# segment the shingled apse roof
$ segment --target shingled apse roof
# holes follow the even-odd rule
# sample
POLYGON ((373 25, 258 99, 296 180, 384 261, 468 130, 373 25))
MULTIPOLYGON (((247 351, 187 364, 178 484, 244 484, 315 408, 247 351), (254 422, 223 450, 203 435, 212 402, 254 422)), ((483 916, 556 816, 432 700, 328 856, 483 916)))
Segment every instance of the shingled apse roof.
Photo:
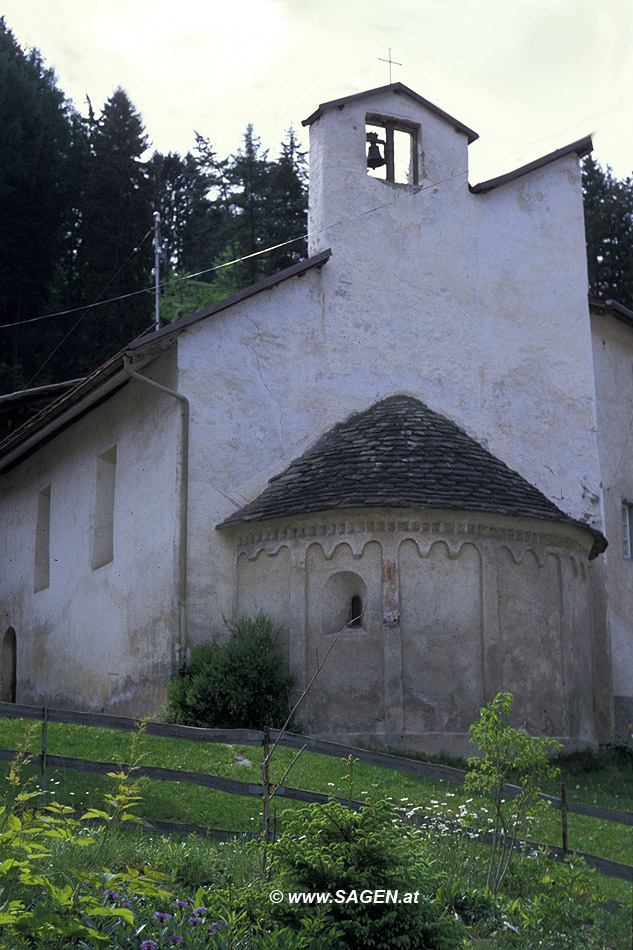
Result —
POLYGON ((313 446, 281 473, 273 477, 266 488, 256 499, 227 518, 220 527, 337 509, 379 507, 483 511, 576 525, 590 531, 594 537, 593 557, 606 548, 606 541, 599 531, 568 516, 535 487, 493 455, 450 420, 429 409, 423 402, 406 395, 395 395, 379 401, 363 412, 352 415, 321 436, 313 446))

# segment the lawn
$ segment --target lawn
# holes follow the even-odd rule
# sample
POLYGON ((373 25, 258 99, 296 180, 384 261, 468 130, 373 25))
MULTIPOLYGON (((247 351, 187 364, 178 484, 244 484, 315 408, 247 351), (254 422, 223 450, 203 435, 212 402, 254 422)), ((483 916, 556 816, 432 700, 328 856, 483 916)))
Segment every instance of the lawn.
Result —
MULTIPOLYGON (((256 746, 234 746, 183 741, 84 726, 48 723, 47 752, 123 764, 137 758, 142 764, 217 775, 260 784, 263 750, 256 746)), ((490 806, 486 801, 469 796, 460 785, 418 778, 388 769, 358 763, 354 766, 352 795, 355 799, 370 800, 386 799, 399 808, 415 809, 438 819, 458 819, 469 826, 485 829, 492 822, 490 806)), ((262 826, 262 800, 226 794, 186 783, 143 780, 140 813, 145 817, 200 825, 217 829, 259 833, 262 826)), ((633 769, 630 756, 605 753, 587 753, 563 759, 560 780, 566 782, 568 799, 633 812, 633 769)), ((633 863, 633 827, 572 814, 568 816, 568 847, 627 863, 633 863)), ((303 752, 288 777, 286 784, 347 798, 349 791, 349 770, 342 759, 303 752)), ((48 800, 73 805, 79 812, 102 803, 104 791, 112 790, 116 783, 107 777, 48 769, 46 780, 48 800)), ((0 719, 0 748, 25 749, 37 754, 40 749, 40 724, 31 721, 5 718, 0 719)), ((545 844, 561 845, 561 812, 549 809, 526 829, 524 836, 545 844)), ((600 875, 599 884, 601 894, 622 901, 630 900, 630 884, 600 875)), ((280 780, 296 751, 278 747, 272 764, 271 780, 280 780)), ((276 831, 283 830, 284 815, 293 812, 300 805, 280 797, 276 799, 276 831)), ((554 795, 561 793, 558 782, 545 790, 554 795)))

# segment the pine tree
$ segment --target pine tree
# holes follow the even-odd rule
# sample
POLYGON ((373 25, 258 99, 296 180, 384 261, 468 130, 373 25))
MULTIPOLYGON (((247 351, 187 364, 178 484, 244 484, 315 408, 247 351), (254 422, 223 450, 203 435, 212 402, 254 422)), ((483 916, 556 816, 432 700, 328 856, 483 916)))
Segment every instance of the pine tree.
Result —
POLYGON ((71 363, 74 373, 90 371, 145 329, 151 324, 153 308, 151 294, 142 292, 151 288, 153 256, 151 239, 153 228, 151 197, 146 168, 141 159, 148 145, 141 119, 124 91, 119 87, 105 104, 100 119, 86 123, 90 151, 78 230, 78 249, 76 265, 77 306, 126 295, 123 299, 88 310, 69 343, 64 345, 64 360, 71 363))
POLYGON ((592 292, 607 299, 612 298, 633 309, 633 179, 617 180, 608 164, 604 170, 591 155, 584 160, 582 170, 589 284, 592 292))
POLYGON ((244 134, 242 148, 228 159, 219 161, 208 140, 198 136, 198 161, 210 175, 213 208, 218 212, 217 224, 220 238, 218 247, 223 249, 216 258, 217 263, 245 258, 242 262, 218 271, 217 280, 230 293, 274 273, 304 258, 306 253, 306 241, 302 237, 306 231, 307 207, 307 181, 305 153, 300 150, 294 130, 289 128, 278 159, 270 161, 250 123, 244 134), (257 253, 272 247, 276 249, 262 254, 257 253))
POLYGON ((248 258, 241 263, 234 265, 234 274, 240 286, 251 284, 266 275, 267 268, 261 256, 251 256, 268 246, 268 226, 267 215, 270 202, 270 166, 267 160, 268 152, 261 150, 261 141, 254 133, 252 124, 249 124, 244 134, 242 148, 230 159, 226 174, 229 186, 229 242, 232 258, 248 258))
POLYGON ((160 214, 161 226, 161 280, 166 283, 172 273, 193 273, 213 266, 213 261, 221 249, 219 241, 220 212, 214 208, 207 196, 211 186, 210 176, 201 169, 190 152, 183 158, 173 152, 165 156, 156 152, 148 164, 152 208, 160 214))
POLYGON ((53 71, 45 67, 38 50, 23 51, 2 17, 0 26, 0 323, 16 325, 1 331, 0 392, 25 386, 41 357, 31 326, 22 322, 38 316, 54 303, 56 282, 75 203, 75 176, 72 171, 73 112, 62 92, 58 89, 53 71))
POLYGON ((294 130, 291 126, 287 131, 286 138, 281 145, 281 154, 270 170, 270 181, 269 200, 266 217, 268 223, 267 246, 283 245, 266 256, 266 265, 272 274, 305 258, 307 254, 307 241, 304 236, 307 230, 307 168, 306 153, 299 148, 294 130))

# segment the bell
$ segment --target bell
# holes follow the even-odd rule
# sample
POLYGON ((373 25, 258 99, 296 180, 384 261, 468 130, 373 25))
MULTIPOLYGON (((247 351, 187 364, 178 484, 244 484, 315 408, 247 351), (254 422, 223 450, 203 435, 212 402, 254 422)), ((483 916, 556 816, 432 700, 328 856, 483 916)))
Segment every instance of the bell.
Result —
POLYGON ((370 143, 367 155, 367 167, 373 169, 380 167, 386 163, 380 152, 380 149, 377 143, 377 139, 378 137, 376 133, 369 133, 367 138, 370 143))

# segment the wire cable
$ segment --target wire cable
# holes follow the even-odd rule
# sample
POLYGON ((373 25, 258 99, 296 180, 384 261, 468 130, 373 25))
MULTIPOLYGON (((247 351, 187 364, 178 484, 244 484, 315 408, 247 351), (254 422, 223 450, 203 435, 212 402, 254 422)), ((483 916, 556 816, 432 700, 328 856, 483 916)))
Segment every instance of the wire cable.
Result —
MULTIPOLYGON (((448 182, 456 180, 468 174, 468 169, 461 172, 422 186, 412 186, 409 191, 400 193, 390 200, 313 231, 309 231, 296 237, 262 249, 229 261, 180 277, 173 278, 160 284, 160 289, 164 290, 173 284, 194 279, 301 241, 361 218, 387 207, 404 198, 411 197, 432 188, 436 188, 448 182)), ((155 285, 146 288, 78 307, 47 314, 21 321, 0 325, 1 330, 33 323, 43 320, 66 315, 95 308, 143 294, 155 292, 155 285)), ((106 286, 112 282, 113 277, 106 286)))
MULTIPOLYGON (((307 239, 386 208, 400 200, 411 197, 432 188, 436 188, 469 175, 469 172, 499 160, 493 159, 451 175, 437 181, 417 186, 411 186, 407 192, 402 192, 390 200, 323 227, 315 231, 309 231, 299 236, 240 257, 193 273, 171 279, 158 285, 163 291, 173 284, 194 279, 253 258, 307 239)), ((77 312, 95 308, 143 294, 155 292, 155 286, 145 288, 78 307, 50 313, 20 321, 0 325, 0 329, 7 329, 77 312)), ((542 140, 536 139, 521 147, 528 147, 542 140)))

